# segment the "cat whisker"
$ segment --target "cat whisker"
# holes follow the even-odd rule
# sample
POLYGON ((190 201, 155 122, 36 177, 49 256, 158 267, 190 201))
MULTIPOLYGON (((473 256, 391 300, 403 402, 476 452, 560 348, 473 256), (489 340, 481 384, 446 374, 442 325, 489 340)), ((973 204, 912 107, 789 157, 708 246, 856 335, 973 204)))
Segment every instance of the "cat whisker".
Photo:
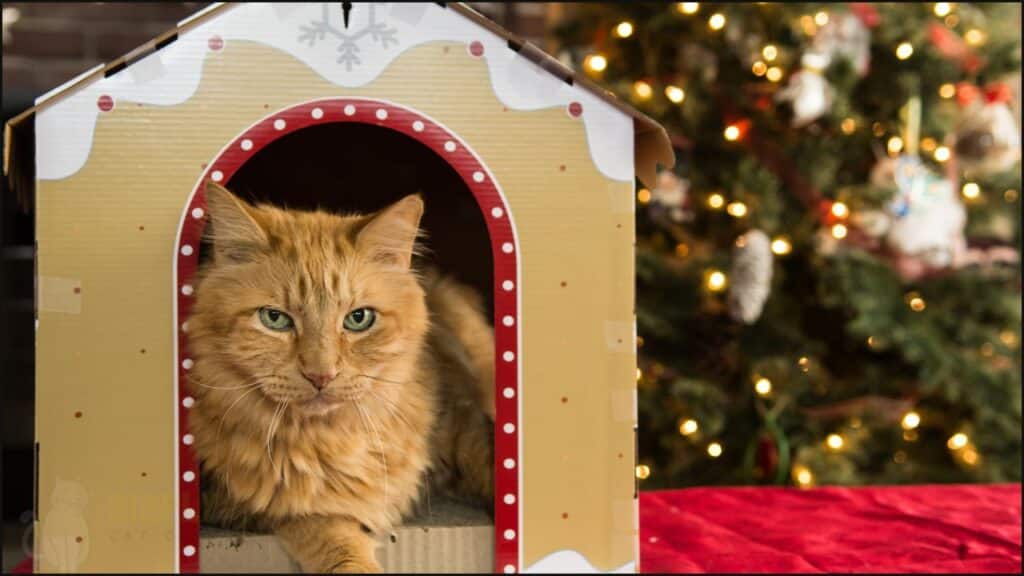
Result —
POLYGON ((372 388, 368 388, 367 391, 373 396, 379 400, 392 417, 402 422, 408 427, 413 428, 412 424, 399 412, 397 404, 372 388))
POLYGON ((369 413, 365 411, 363 407, 357 401, 354 403, 364 424, 364 428, 368 424, 376 441, 382 464, 384 480, 384 507, 386 512, 388 508, 389 496, 388 469, 386 457, 379 433, 369 413))
POLYGON ((228 414, 243 398, 259 388, 259 384, 253 386, 248 390, 240 394, 224 412, 220 418, 220 424, 219 424, 215 442, 218 443, 221 436, 221 433, 228 414))
POLYGON ((405 385, 408 383, 399 381, 391 380, 379 377, 366 374, 360 374, 355 375, 362 377, 372 380, 378 381, 390 384, 399 385, 405 385))
POLYGON ((276 468, 273 458, 272 441, 274 434, 276 431, 279 417, 283 415, 284 410, 289 402, 280 402, 277 407, 271 418, 270 424, 268 426, 268 431, 266 443, 268 457, 272 469, 276 468))
POLYGON ((224 387, 212 386, 204 384, 200 382, 192 381, 191 383, 205 388, 217 390, 239 390, 249 388, 254 388, 260 386, 263 382, 257 382, 249 384, 238 386, 224 387))

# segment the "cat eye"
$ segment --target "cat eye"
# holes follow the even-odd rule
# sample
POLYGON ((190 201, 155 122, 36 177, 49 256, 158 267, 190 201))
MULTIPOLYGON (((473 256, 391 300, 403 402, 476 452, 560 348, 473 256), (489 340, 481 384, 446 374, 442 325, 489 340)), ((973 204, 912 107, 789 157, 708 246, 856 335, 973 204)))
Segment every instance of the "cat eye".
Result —
POLYGON ((371 308, 359 308, 348 313, 343 322, 344 329, 354 332, 361 332, 367 330, 374 324, 376 317, 376 311, 371 308))
POLYGON ((292 318, 287 314, 281 311, 272 308, 264 307, 259 310, 259 317, 263 325, 269 329, 276 331, 286 331, 291 329, 294 324, 292 318))

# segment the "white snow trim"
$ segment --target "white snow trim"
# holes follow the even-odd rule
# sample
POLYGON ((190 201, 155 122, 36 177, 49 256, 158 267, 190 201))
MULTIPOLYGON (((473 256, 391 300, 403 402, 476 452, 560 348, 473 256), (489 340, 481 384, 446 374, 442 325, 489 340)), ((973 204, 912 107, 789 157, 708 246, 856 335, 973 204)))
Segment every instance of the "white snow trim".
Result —
MULTIPOLYGON (((574 550, 561 550, 548 555, 534 564, 522 570, 522 573, 587 573, 592 574, 601 572, 591 565, 583 555, 574 550)), ((608 573, 636 573, 635 562, 631 561, 608 573)))
POLYGON ((112 96, 116 107, 126 102, 165 106, 177 105, 189 99, 199 87, 204 61, 209 55, 208 39, 218 35, 226 46, 237 40, 261 43, 294 56, 332 84, 347 88, 363 86, 375 79, 405 50, 429 42, 481 43, 495 96, 510 110, 535 110, 554 107, 567 108, 570 103, 579 101, 593 163, 608 178, 621 181, 634 180, 632 118, 586 90, 564 83, 509 48, 505 40, 460 15, 434 3, 355 3, 347 30, 343 27, 338 3, 241 3, 225 9, 220 15, 184 33, 172 44, 127 67, 124 71, 96 81, 37 114, 37 177, 52 180, 68 178, 87 162, 98 113, 97 100, 103 93, 112 96), (356 49, 348 51, 359 61, 338 61, 345 52, 337 50, 342 44, 355 42, 356 49), (328 13, 327 26, 322 25, 325 5, 328 13))

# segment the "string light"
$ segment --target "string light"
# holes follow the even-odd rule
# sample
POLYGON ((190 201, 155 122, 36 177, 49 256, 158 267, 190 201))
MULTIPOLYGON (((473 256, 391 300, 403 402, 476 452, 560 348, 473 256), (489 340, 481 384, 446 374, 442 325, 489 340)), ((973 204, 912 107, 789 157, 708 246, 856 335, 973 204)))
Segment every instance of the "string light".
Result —
POLYGON ((994 347, 990 342, 985 342, 980 348, 980 353, 985 357, 992 357, 994 353, 994 347))
POLYGON ((840 202, 834 202, 831 207, 831 212, 835 217, 840 218, 846 218, 849 214, 849 209, 844 203, 840 202))
POLYGON ((1019 196, 1018 192, 1013 189, 1007 189, 1004 193, 1004 200, 1009 203, 1015 202, 1019 196))
POLYGON ((646 204, 650 202, 652 196, 651 191, 645 188, 640 188, 637 193, 637 198, 638 202, 642 204, 646 204))
POLYGON ((893 461, 898 464, 902 464, 906 462, 907 456, 906 452, 902 450, 899 450, 894 453, 893 457, 893 461))
POLYGON ((608 63, 606 57, 600 54, 592 54, 587 56, 585 62, 585 66, 589 69, 595 72, 603 72, 607 67, 608 63))
POLYGON ((636 377, 637 381, 640 381, 642 378, 642 370, 638 367, 636 371, 636 377))
POLYGON ((938 146, 935 150, 933 155, 936 161, 941 162, 945 162, 949 160, 951 156, 951 153, 948 147, 944 146, 938 146))
POLYGON ((1013 331, 1009 330, 1005 330, 1000 333, 999 337, 1002 342, 1008 347, 1014 347, 1017 343, 1017 336, 1013 331))
POLYGON ((720 209, 724 206, 725 200, 723 196, 718 193, 714 193, 709 196, 707 202, 709 207, 716 210, 720 209))
POLYGON ((856 129, 856 121, 852 118, 847 117, 841 123, 841 129, 843 133, 849 135, 854 133, 856 129))
POLYGON ((927 137, 922 139, 920 143, 920 147, 923 151, 928 152, 933 152, 938 144, 933 138, 927 137))
POLYGON ((776 46, 770 44, 763 47, 762 52, 763 57, 766 61, 771 62, 777 58, 778 54, 778 50, 776 46))
POLYGON ((630 37, 633 33, 634 27, 632 23, 628 21, 623 21, 618 24, 615 29, 616 35, 621 38, 626 38, 630 37))
POLYGON ((909 306, 913 311, 917 312, 921 312, 926 308, 926 304, 923 298, 916 292, 911 292, 906 295, 906 301, 909 306))
POLYGON ((762 396, 766 396, 770 394, 772 390, 772 385, 770 380, 766 378, 762 377, 756 381, 754 386, 755 390, 758 394, 762 396))
POLYGON ((681 258, 688 256, 690 250, 688 245, 684 243, 677 243, 675 250, 676 255, 681 258))
POLYGON ((875 136, 880 137, 885 134, 885 128, 883 124, 879 122, 874 122, 872 125, 872 132, 875 136))
POLYGON ((973 448, 968 446, 962 451, 960 455, 963 461, 968 465, 973 466, 977 463, 979 458, 977 451, 973 448))
POLYGON ((726 24, 726 19, 724 15, 720 13, 715 13, 709 18, 708 22, 708 26, 713 30, 721 30, 726 24))
POLYGON ((717 458, 722 455, 723 449, 721 444, 717 442, 713 442, 708 445, 707 450, 708 454, 713 458, 717 458))
POLYGON ((767 66, 764 61, 759 60, 754 62, 752 66, 752 71, 755 75, 760 76, 764 75, 767 70, 767 66))
POLYGON ((744 203, 736 201, 729 204, 726 209, 727 213, 732 216, 736 218, 741 218, 745 216, 748 211, 747 207, 744 203))
POLYGON ((901 60, 905 60, 911 57, 914 51, 913 46, 908 42, 903 42, 897 46, 896 50, 896 54, 897 58, 901 60))
POLYGON ((699 3, 694 3, 682 2, 677 4, 678 11, 684 14, 691 15, 695 13, 699 10, 699 3))
POLYGON ((965 33, 964 38, 967 43, 972 46, 980 46, 985 42, 986 38, 985 33, 978 29, 974 28, 969 30, 965 33))
POLYGON ((738 126, 734 125, 730 125, 725 128, 723 133, 724 137, 727 141, 736 141, 740 136, 740 130, 738 126))
POLYGON ((817 28, 813 17, 809 15, 803 15, 800 19, 800 23, 803 29, 803 31, 806 35, 811 36, 815 34, 817 30, 817 28))
POLYGON ((766 77, 769 81, 774 82, 778 82, 782 77, 783 73, 780 67, 773 66, 766 71, 766 77))
POLYGON ((903 415, 901 422, 901 426, 906 430, 911 430, 915 429, 920 425, 921 419, 919 414, 914 411, 910 411, 903 415))
POLYGON ((809 469, 805 466, 797 464, 792 467, 792 475, 797 484, 801 487, 809 487, 814 481, 813 475, 809 469))
POLYGON ((959 17, 955 14, 951 14, 945 18, 944 22, 948 28, 952 28, 956 26, 960 21, 959 17))
POLYGON ((829 15, 826 11, 821 11, 816 13, 814 17, 814 21, 817 26, 822 27, 828 24, 829 20, 829 15))
POLYGON ((847 228, 844 224, 838 223, 832 226, 831 231, 832 236, 837 239, 841 239, 846 237, 848 232, 847 228))
POLYGON ((650 84, 642 80, 640 81, 636 81, 633 85, 633 92, 638 99, 645 100, 650 98, 653 94, 653 90, 650 84))
POLYGON ((916 430, 905 430, 903 433, 903 439, 908 442, 915 442, 918 438, 918 434, 916 430))
POLYGON ((951 450, 958 450, 963 448, 968 445, 969 437, 964 433, 960 432, 953 435, 948 439, 947 443, 947 447, 951 450))
POLYGON ((980 188, 978 184, 974 182, 968 182, 963 185, 962 190, 962 194, 966 199, 971 200, 977 199, 980 195, 980 188))
POLYGON ((956 88, 954 84, 950 83, 943 83, 939 88, 938 92, 941 98, 948 99, 953 98, 956 93, 956 88))
POLYGON ((809 360, 805 355, 799 358, 797 363, 803 373, 809 372, 809 360))
POLYGON ((707 277, 707 288, 713 292, 719 292, 725 289, 727 282, 727 278, 724 273, 718 270, 711 270, 707 277))
POLYGON ((643 480, 649 477, 651 472, 649 466, 641 464, 635 467, 635 474, 638 479, 643 480))
POLYGON ((835 451, 840 451, 843 447, 845 442, 843 437, 838 434, 834 433, 828 435, 826 439, 826 443, 829 448, 835 451))
POLYGON ((685 91, 681 88, 674 85, 670 85, 665 87, 665 94, 668 99, 674 103, 681 103, 685 98, 685 91))
POLYGON ((792 249, 791 243, 785 237, 778 237, 773 240, 771 244, 771 249, 774 254, 779 255, 785 255, 790 253, 792 249))
POLYGON ((950 3, 942 2, 937 2, 934 6, 934 14, 939 17, 945 17, 951 12, 952 8, 950 3))
POLYGON ((891 156, 899 153, 903 148, 904 144, 902 139, 897 136, 892 136, 887 142, 887 150, 891 156))
POLYGON ((687 419, 680 424, 679 429, 680 434, 684 436, 688 436, 694 434, 698 430, 699 426, 696 420, 692 419, 687 419))
POLYGON ((872 348, 876 346, 877 342, 874 336, 869 336, 866 341, 868 346, 872 348))

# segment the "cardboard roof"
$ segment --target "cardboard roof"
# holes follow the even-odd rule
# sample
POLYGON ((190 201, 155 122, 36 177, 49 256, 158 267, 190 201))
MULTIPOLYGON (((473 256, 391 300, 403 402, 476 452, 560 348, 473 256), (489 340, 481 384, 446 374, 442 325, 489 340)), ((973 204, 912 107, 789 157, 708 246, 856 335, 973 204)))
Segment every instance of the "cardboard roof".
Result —
MULTIPOLYGON (((669 137, 664 128, 651 118, 619 100, 615 95, 584 76, 578 74, 533 44, 507 30, 463 3, 453 3, 439 3, 506 40, 510 48, 564 82, 581 87, 633 119, 634 131, 634 162, 636 175, 645 186, 652 187, 656 186, 657 164, 671 168, 676 161, 669 137)), ((231 3, 217 2, 183 20, 176 26, 123 56, 105 65, 98 65, 38 98, 35 105, 12 118, 5 124, 3 170, 13 188, 22 197, 24 188, 18 182, 27 179, 24 173, 19 177, 17 167, 21 149, 30 145, 28 130, 18 128, 38 112, 45 109, 92 82, 120 71, 135 62, 174 41, 178 35, 217 17, 222 11, 231 7, 231 3)))

